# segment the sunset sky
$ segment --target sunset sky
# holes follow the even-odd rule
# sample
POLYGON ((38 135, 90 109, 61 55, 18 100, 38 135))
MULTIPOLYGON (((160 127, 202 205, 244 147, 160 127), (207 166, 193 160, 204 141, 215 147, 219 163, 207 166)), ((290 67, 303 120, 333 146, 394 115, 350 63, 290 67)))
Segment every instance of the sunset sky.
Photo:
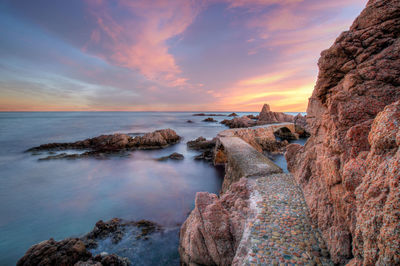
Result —
POLYGON ((83 110, 140 111, 259 111, 263 103, 269 103, 274 111, 305 111, 308 98, 311 94, 318 72, 317 62, 321 51, 329 47, 340 33, 348 28, 366 4, 366 0, 156 0, 69 0, 65 1, 45 0, 3 0, 0 4, 0 111, 79 111, 83 110))

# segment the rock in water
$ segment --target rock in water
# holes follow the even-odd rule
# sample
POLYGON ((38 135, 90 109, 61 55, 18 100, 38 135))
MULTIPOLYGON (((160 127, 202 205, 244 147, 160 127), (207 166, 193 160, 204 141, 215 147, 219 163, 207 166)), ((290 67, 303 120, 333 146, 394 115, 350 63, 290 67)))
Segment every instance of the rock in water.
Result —
POLYGON ((348 31, 341 34, 331 48, 323 52, 318 64, 320 69, 317 83, 308 105, 307 120, 311 136, 304 147, 294 144, 289 146, 286 155, 289 170, 302 187, 313 221, 317 223, 326 241, 334 262, 342 264, 349 262, 353 265, 400 265, 400 190, 399 186, 400 178, 400 102, 400 0, 370 0, 365 8, 348 31))
POLYGON ((288 115, 282 112, 273 112, 270 110, 270 106, 268 104, 264 104, 262 110, 259 115, 259 119, 258 124, 265 124, 281 122, 293 122, 294 117, 292 115, 288 115))
POLYGON ((253 126, 257 125, 256 124, 256 122, 246 116, 242 116, 244 117, 236 117, 230 120, 226 119, 222 121, 221 120, 221 124, 227 125, 230 128, 245 128, 253 126))

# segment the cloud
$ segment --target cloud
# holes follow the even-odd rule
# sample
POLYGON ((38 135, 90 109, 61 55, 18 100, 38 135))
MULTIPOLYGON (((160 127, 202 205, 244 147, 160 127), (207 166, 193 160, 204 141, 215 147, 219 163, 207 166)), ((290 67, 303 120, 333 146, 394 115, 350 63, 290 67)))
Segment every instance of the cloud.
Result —
POLYGON ((203 5, 195 1, 180 0, 176 1, 170 1, 160 0, 152 1, 142 0, 136 1, 120 0, 115 4, 111 4, 107 1, 97 0, 99 1, 87 1, 90 12, 96 19, 99 28, 93 30, 90 42, 85 47, 86 50, 93 51, 110 62, 116 65, 129 68, 138 71, 148 79, 173 87, 186 85, 188 80, 181 76, 182 71, 177 64, 173 55, 169 53, 169 48, 167 41, 183 33, 192 22, 202 9, 203 5))

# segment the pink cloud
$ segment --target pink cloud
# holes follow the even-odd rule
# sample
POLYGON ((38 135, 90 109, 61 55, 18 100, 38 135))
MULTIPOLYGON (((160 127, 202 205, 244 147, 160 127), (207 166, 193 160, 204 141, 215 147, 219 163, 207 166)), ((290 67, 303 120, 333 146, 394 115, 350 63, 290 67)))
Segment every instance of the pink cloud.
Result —
POLYGON ((183 33, 187 27, 191 24, 202 8, 202 4, 191 1, 182 0, 176 1, 167 1, 163 0, 151 1, 142 0, 138 1, 118 0, 116 6, 112 6, 107 2, 99 0, 95 2, 88 1, 90 12, 96 19, 98 25, 98 29, 94 29, 87 49, 100 50, 97 54, 116 65, 129 68, 138 71, 148 79, 172 87, 185 85, 188 80, 181 76, 182 72, 175 59, 169 52, 169 48, 166 42, 170 39, 183 33), (119 18, 115 9, 119 11, 123 10, 127 15, 119 18), (98 43, 101 37, 101 48, 97 47, 98 43), (100 37, 98 32, 101 32, 100 37))

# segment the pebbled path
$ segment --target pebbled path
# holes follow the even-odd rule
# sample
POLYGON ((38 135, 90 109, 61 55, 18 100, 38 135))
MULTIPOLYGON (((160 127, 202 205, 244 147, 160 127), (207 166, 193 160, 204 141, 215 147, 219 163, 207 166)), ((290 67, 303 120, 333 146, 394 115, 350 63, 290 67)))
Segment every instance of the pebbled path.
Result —
POLYGON ((308 209, 301 190, 296 184, 293 178, 290 174, 274 174, 265 177, 253 178, 250 183, 253 191, 251 196, 252 204, 256 211, 253 219, 249 221, 245 243, 248 248, 248 254, 244 259, 243 264, 248 265, 333 265, 329 259, 329 254, 322 238, 317 228, 314 227, 309 218, 308 209))

